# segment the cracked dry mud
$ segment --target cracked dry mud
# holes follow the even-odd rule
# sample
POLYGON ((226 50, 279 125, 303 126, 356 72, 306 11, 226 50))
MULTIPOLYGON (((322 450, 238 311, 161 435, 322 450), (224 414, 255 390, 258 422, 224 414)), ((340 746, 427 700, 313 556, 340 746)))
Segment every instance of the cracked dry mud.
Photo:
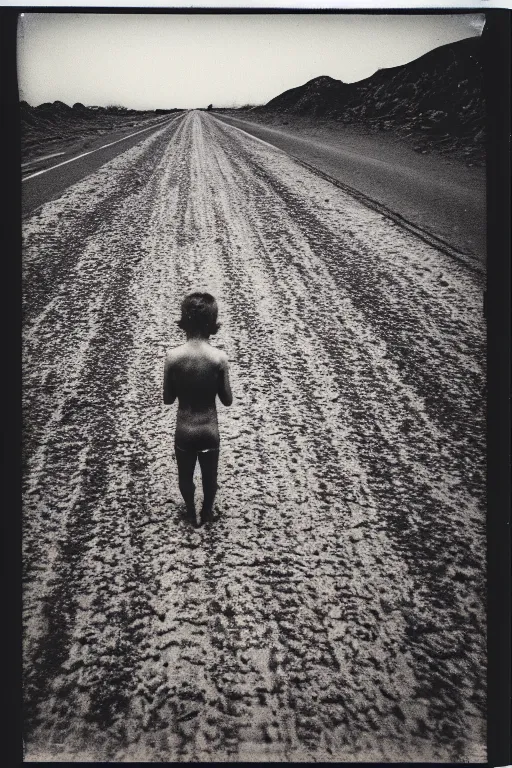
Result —
POLYGON ((26 760, 268 760, 289 761, 382 760, 481 761, 485 759, 485 341, 480 278, 276 150, 203 113, 188 113, 177 127, 161 129, 33 213, 24 223, 24 491, 24 675, 26 760), (212 342, 228 352, 235 402, 229 410, 218 406, 221 436, 220 485, 213 522, 196 532, 184 519, 173 453, 174 408, 161 405, 164 350, 183 341, 175 322, 182 296, 194 289, 211 291, 219 300, 222 328, 212 342))

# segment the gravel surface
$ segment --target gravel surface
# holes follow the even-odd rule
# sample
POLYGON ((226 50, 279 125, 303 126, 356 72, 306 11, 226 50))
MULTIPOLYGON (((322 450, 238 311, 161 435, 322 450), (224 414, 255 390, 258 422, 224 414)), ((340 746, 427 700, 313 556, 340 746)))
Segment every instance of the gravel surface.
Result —
POLYGON ((485 761, 485 338, 481 279, 282 153, 200 112, 191 112, 176 126, 162 128, 38 209, 24 221, 24 667, 26 760, 194 761, 227 760, 329 761, 360 760, 485 761), (173 453, 174 408, 161 405, 164 351, 183 340, 175 322, 182 296, 198 288, 218 296, 222 328, 212 342, 228 352, 235 403, 228 409, 218 406, 221 436, 220 485, 213 522, 196 532, 185 520, 173 453))

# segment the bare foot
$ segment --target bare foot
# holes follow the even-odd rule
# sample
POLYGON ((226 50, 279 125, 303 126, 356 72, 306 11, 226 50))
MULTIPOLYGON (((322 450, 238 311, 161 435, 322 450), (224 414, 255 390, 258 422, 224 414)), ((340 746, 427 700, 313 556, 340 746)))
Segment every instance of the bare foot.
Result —
POLYGON ((198 528, 195 506, 193 505, 191 506, 187 505, 185 506, 186 512, 186 516, 188 520, 192 523, 194 527, 198 528))

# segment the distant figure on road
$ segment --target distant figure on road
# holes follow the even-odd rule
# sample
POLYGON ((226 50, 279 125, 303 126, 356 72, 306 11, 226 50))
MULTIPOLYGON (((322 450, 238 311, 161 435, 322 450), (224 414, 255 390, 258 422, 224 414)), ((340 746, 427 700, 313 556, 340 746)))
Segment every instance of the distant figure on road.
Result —
POLYGON ((182 315, 178 325, 187 335, 186 343, 169 351, 165 359, 163 394, 164 404, 173 404, 177 397, 179 401, 175 435, 175 448, 180 488, 188 513, 196 526, 193 474, 197 458, 201 468, 204 497, 199 526, 208 520, 211 514, 217 486, 217 475, 220 443, 216 406, 216 395, 225 406, 231 406, 232 398, 227 357, 224 352, 211 346, 208 339, 218 331, 219 326, 217 322, 218 308, 215 298, 210 293, 192 293, 183 300, 181 308, 182 315))

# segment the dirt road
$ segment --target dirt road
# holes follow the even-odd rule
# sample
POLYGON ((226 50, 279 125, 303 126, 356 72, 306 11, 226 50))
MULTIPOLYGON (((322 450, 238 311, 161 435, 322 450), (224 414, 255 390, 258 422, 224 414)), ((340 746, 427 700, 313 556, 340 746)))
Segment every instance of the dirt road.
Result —
POLYGON ((484 387, 485 339, 479 278, 280 152, 202 113, 194 112, 116 157, 27 218, 24 225, 24 586, 26 759, 181 760, 483 760, 485 756, 485 436, 484 387), (222 327, 214 342, 229 354, 235 403, 219 410, 221 436, 220 486, 214 522, 196 532, 184 520, 171 443, 176 408, 161 405, 164 350, 182 341, 176 322, 181 297, 193 289, 209 290, 218 297, 222 327))

